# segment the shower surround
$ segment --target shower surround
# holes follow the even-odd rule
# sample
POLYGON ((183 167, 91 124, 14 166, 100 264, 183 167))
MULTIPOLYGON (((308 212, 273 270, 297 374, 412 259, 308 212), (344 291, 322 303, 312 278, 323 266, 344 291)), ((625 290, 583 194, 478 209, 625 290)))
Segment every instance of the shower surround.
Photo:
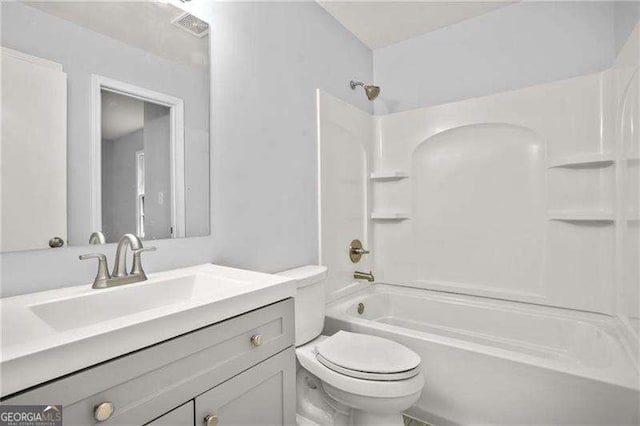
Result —
POLYGON ((615 228, 613 220, 614 168, 611 161, 614 153, 613 139, 608 132, 601 132, 604 111, 606 74, 601 73, 484 97, 377 117, 378 145, 374 150, 373 167, 376 171, 390 170, 406 171, 408 178, 372 183, 373 212, 407 212, 408 220, 373 220, 375 267, 380 280, 422 288, 601 312, 612 312, 614 294, 609 290, 614 274, 614 246, 615 228), (600 162, 581 163, 590 157, 600 162))

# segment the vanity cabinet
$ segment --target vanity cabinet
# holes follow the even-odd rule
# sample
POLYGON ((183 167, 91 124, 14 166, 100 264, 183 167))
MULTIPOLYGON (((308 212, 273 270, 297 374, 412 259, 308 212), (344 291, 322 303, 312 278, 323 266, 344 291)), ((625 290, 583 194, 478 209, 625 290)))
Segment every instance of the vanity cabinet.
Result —
POLYGON ((295 424, 295 368, 293 300, 288 299, 191 332, 86 369, 4 399, 5 404, 62 404, 64 425, 89 425, 98 423, 108 425, 204 425, 206 416, 213 415, 209 425, 242 424, 295 424), (97 422, 94 411, 101 404, 114 410, 104 422, 97 422))

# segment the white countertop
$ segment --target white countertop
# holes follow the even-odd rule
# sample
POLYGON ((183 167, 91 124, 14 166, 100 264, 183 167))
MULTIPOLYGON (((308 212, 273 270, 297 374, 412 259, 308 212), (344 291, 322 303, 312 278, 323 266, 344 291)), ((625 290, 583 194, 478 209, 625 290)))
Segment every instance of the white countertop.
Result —
POLYGON ((247 271, 210 264, 151 274, 147 281, 104 289, 92 289, 90 284, 35 293, 0 299, 0 393, 2 397, 116 357, 284 299, 295 296, 296 282, 286 277, 247 271), (104 304, 104 310, 92 308, 91 302, 119 300, 115 305, 104 304), (156 290, 172 300, 168 303, 160 297, 155 301, 156 290), (167 291, 176 291, 175 301, 167 291), (139 310, 135 307, 139 304, 144 306, 139 310), (82 313, 83 308, 93 310, 82 313), (122 295, 132 296, 123 299, 122 295))

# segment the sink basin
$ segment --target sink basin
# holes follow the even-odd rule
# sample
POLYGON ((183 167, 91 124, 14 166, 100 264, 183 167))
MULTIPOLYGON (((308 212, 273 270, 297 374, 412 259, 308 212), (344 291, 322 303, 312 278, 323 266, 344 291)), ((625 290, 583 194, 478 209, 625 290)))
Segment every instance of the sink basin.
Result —
POLYGON ((245 283, 236 280, 224 279, 201 273, 197 273, 168 279, 156 279, 140 283, 100 290, 96 290, 90 293, 71 297, 58 299, 29 306, 31 311, 56 331, 65 331, 83 327, 151 310, 164 308, 170 305, 218 297, 228 296, 240 290, 245 283))

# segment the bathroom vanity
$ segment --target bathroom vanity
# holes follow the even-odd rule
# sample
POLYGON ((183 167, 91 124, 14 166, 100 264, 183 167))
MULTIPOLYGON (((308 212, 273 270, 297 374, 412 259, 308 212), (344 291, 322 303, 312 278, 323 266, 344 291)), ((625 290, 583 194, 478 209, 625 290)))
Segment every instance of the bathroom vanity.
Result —
MULTIPOLYGON (((2 346, 2 404, 62 405, 64 425, 87 425, 101 422, 117 425, 295 424, 295 371, 293 301, 295 282, 285 278, 210 265, 201 266, 150 275, 147 282, 104 290, 97 290, 82 286, 2 299, 3 320, 2 337, 10 344, 2 346), (90 324, 78 322, 78 327, 44 314, 46 304, 55 304, 59 309, 92 305, 93 310, 100 311, 99 304, 109 309, 111 303, 124 304, 136 295, 143 310, 153 298, 156 305, 145 310, 105 317, 105 312, 92 314, 103 320, 90 324), (49 336, 39 339, 33 337, 48 329, 49 336), (169 303, 163 304, 164 294, 172 294, 169 303), (180 293, 174 285, 187 289, 188 294, 180 293)), ((77 314, 67 310, 70 318, 77 314)))

